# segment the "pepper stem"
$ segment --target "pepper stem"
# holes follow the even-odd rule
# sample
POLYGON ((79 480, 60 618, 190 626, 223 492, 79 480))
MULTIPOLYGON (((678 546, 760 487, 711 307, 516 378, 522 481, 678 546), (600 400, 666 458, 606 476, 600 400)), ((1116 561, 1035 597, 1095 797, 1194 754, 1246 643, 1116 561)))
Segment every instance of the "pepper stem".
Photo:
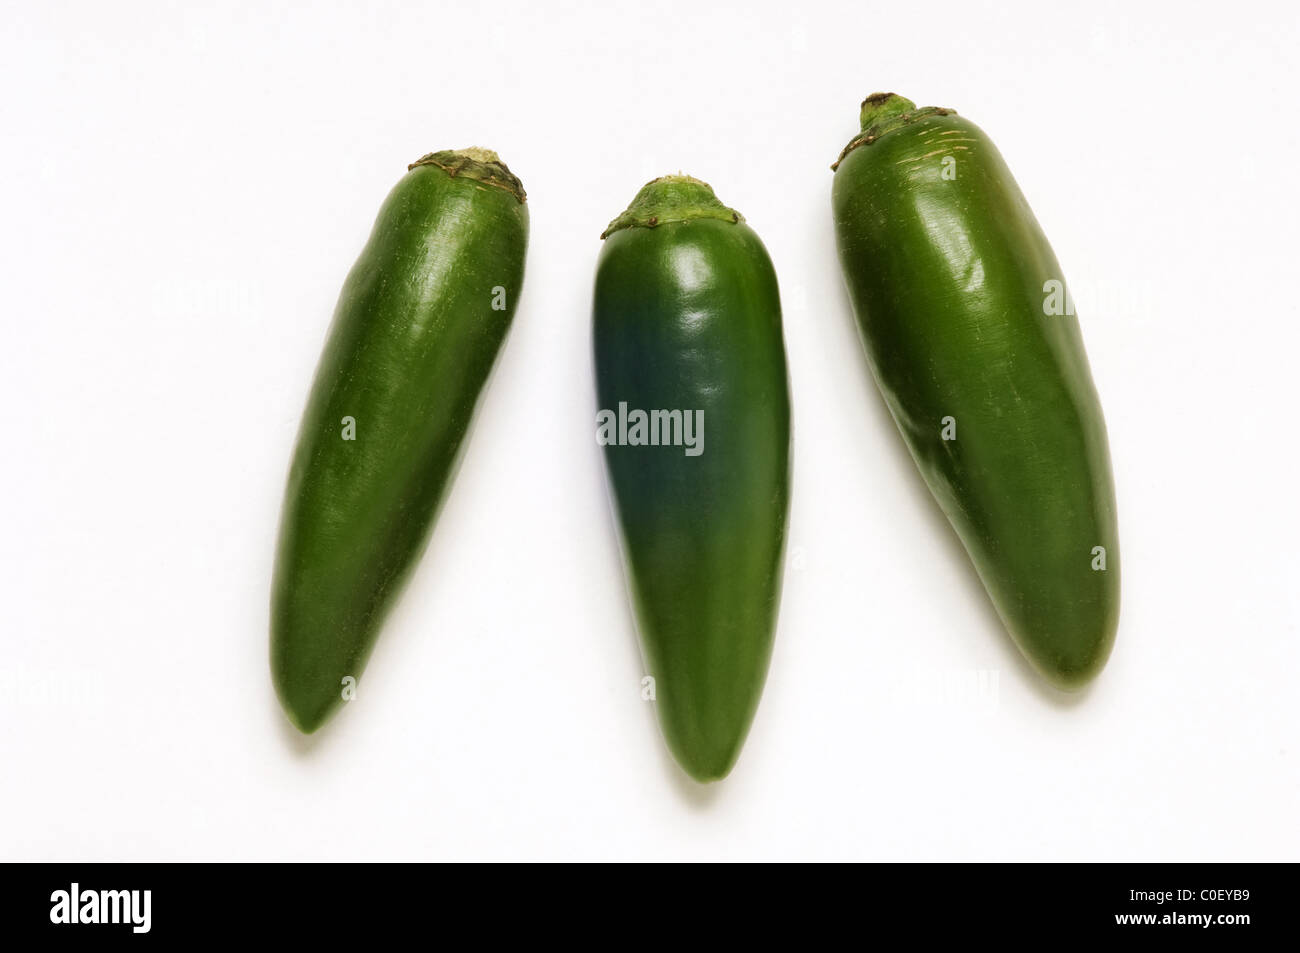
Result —
POLYGON ((912 101, 893 93, 874 93, 866 98, 861 105, 860 116, 861 131, 845 147, 831 167, 834 172, 846 156, 859 147, 870 145, 885 135, 905 125, 936 116, 948 116, 955 110, 939 107, 927 107, 918 109, 912 101))
POLYGON ((861 130, 864 132, 890 118, 913 111, 917 108, 912 101, 893 93, 874 93, 866 98, 861 105, 860 118, 861 130))
POLYGON ((602 240, 620 229, 635 227, 655 228, 659 225, 699 219, 715 219, 735 223, 743 221, 743 217, 736 211, 723 205, 707 183, 687 175, 678 174, 660 177, 643 186, 626 210, 612 221, 601 235, 602 240))
POLYGON ((526 195, 521 182, 500 159, 496 151, 477 147, 470 147, 462 150, 445 150, 427 154, 408 166, 408 171, 420 166, 436 166, 451 176, 468 178, 510 192, 521 203, 526 202, 526 195))

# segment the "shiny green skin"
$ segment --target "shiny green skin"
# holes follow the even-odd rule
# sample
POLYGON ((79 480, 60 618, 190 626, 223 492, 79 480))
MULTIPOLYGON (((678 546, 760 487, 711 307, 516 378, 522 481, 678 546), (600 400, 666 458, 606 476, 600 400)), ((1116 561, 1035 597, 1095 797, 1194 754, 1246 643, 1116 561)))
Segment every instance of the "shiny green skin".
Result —
POLYGON ((620 230, 608 237, 599 261, 594 295, 594 351, 599 408, 704 410, 704 445, 700 456, 686 456, 681 446, 604 446, 604 452, 645 662, 655 681, 655 701, 663 734, 676 761, 693 778, 704 783, 725 777, 736 761, 758 705, 771 656, 779 600, 790 488, 790 403, 777 281, 769 257, 754 231, 742 223, 703 219, 620 230))
POLYGON ((840 261, 874 377, 924 479, 965 546, 1005 625, 1024 655, 1049 681, 1066 690, 1081 688, 1102 668, 1111 650, 1118 619, 1120 584, 1116 510, 1106 430, 1075 316, 1044 313, 1045 282, 1065 279, 1044 235, 997 150, 981 129, 948 110, 897 123, 845 155, 834 177, 833 204, 840 261), (941 440, 945 416, 956 418, 956 440, 941 440), (1096 546, 1105 547, 1106 571, 1092 569, 1096 546), (955 157, 956 179, 942 178, 946 156, 955 157))
POLYGON ((271 668, 276 689, 287 717, 303 732, 314 732, 343 702, 344 677, 360 678, 385 616, 423 550, 457 464, 475 407, 507 332, 522 285, 528 226, 527 206, 508 191, 428 165, 416 165, 392 190, 380 211, 369 240, 343 286, 300 429, 283 506, 271 611, 271 668), (355 441, 342 440, 344 416, 355 418, 355 441), (506 289, 505 310, 493 310, 493 287, 506 289))

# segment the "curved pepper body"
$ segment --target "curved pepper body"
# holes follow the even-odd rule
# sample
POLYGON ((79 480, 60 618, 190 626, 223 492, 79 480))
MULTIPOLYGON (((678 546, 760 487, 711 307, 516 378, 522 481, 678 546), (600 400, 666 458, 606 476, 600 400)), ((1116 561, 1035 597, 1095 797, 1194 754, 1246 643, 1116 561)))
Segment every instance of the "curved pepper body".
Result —
POLYGON ((1111 650, 1119 613, 1119 554, 1115 502, 1106 430, 1074 312, 1056 258, 998 151, 981 129, 947 109, 916 109, 907 99, 879 94, 864 103, 863 132, 843 153, 834 178, 833 207, 840 259, 862 339, 876 382, 928 486, 961 539, 1012 638, 1037 669, 1060 688, 1078 689, 1101 669, 1111 650))
POLYGON ((662 731, 675 760, 697 781, 717 780, 730 772, 754 717, 770 661, 779 600, 790 488, 790 404, 777 280, 759 237, 700 182, 670 176, 647 186, 627 213, 612 223, 598 264, 594 300, 594 350, 600 431, 629 583, 662 731))
POLYGON ((359 679, 386 614, 424 548, 455 469, 474 410, 509 327, 522 284, 529 221, 522 188, 491 152, 467 150, 432 154, 416 163, 385 200, 368 242, 343 287, 300 428, 283 505, 271 609, 271 667, 276 690, 288 718, 303 732, 315 731, 343 701, 349 678, 359 679))

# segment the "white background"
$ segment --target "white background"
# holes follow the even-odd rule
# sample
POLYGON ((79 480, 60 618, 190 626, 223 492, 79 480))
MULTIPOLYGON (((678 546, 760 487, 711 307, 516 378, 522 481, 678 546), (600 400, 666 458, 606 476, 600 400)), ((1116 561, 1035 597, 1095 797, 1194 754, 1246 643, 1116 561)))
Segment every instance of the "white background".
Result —
POLYGON ((1297 25, 1290 5, 962 3, 366 3, 345 4, 44 3, 5 7, 0 42, 0 267, 3 271, 0 692, 0 858, 53 860, 510 858, 1291 859, 1299 857, 1296 353, 1297 25), (957 109, 987 130, 1013 169, 1069 276, 1109 426, 1120 508, 1125 597, 1116 651, 1098 682, 1078 699, 1046 690, 1012 649, 959 545, 923 486, 867 373, 834 254, 828 165, 856 130, 858 101, 878 89, 957 109), (699 789, 672 766, 638 685, 642 673, 594 433, 589 297, 601 230, 648 178, 680 169, 707 180, 765 239, 782 284, 795 413, 795 479, 788 567, 772 673, 748 744, 728 781, 699 789), (523 299, 432 545, 384 633, 354 703, 308 743, 278 711, 266 666, 269 584, 279 506, 296 427, 335 298, 386 193, 421 153, 471 145, 495 147, 527 186, 533 225, 523 299))

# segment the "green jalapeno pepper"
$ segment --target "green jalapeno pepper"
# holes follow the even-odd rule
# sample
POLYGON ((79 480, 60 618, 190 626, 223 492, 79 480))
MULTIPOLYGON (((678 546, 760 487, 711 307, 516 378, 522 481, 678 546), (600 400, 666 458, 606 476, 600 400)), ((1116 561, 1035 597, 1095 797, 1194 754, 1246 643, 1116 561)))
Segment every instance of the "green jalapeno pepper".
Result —
POLYGON ((790 403, 777 279, 763 244, 736 212, 722 205, 706 184, 682 175, 651 181, 607 230, 594 285, 594 353, 598 403, 598 441, 603 445, 628 579, 663 736, 680 767, 700 782, 721 779, 732 769, 754 716, 770 661, 779 600, 790 488, 790 403))
POLYGON ((1118 620, 1120 583, 1116 508, 1105 425, 1061 268, 995 145, 977 126, 946 108, 921 108, 894 94, 876 94, 863 103, 860 134, 846 146, 834 168, 833 205, 838 251, 861 336, 876 382, 923 477, 961 539, 1011 637, 1036 668, 1059 688, 1079 689, 1101 669, 1110 653, 1118 620))
POLYGON ((425 546, 463 448, 472 415, 510 325, 521 289, 528 232, 528 215, 522 186, 493 152, 473 149, 433 153, 414 163, 383 204, 369 240, 343 286, 300 429, 283 506, 271 608, 271 667, 276 690, 288 718, 303 732, 314 732, 355 689, 385 616, 425 546))

